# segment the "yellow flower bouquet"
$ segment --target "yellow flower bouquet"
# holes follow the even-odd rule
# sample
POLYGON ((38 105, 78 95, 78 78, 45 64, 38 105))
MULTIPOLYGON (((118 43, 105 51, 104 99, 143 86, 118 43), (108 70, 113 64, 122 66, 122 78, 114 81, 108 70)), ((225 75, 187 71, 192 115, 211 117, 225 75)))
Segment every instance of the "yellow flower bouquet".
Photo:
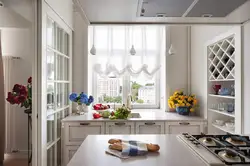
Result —
POLYGON ((183 111, 183 108, 186 108, 189 114, 189 110, 190 112, 194 112, 196 107, 197 107, 198 102, 195 95, 186 95, 182 92, 184 91, 175 91, 173 95, 168 99, 168 104, 169 108, 173 110, 176 109, 176 110, 179 114, 179 111, 183 111))

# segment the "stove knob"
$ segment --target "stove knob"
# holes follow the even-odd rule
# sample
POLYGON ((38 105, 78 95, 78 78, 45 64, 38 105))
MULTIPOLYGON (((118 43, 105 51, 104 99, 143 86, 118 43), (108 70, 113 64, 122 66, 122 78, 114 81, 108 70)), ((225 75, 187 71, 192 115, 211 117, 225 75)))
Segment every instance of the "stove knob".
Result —
POLYGON ((187 135, 189 134, 187 133, 182 133, 182 135, 186 136, 187 135))
POLYGON ((196 145, 199 145, 199 142, 195 141, 191 142, 196 145))

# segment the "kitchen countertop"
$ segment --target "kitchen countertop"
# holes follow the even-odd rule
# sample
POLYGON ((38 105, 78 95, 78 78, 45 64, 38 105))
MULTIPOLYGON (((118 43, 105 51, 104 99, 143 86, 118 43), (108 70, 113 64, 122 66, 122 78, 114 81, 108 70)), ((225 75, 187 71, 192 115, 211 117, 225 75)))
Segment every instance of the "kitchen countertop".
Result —
POLYGON ((177 135, 89 135, 82 144, 77 151, 67 166, 109 166, 113 165, 118 166, 179 166, 205 166, 206 164, 198 157, 175 136, 177 135), (129 159, 123 160, 119 158, 106 154, 104 150, 108 148, 108 140, 111 138, 117 138, 127 140, 137 140, 160 145, 159 153, 150 153, 144 157, 134 157, 129 159))
POLYGON ((93 119, 92 112, 82 115, 71 115, 63 119, 62 122, 82 121, 204 121, 204 118, 203 118, 196 116, 183 116, 176 113, 170 112, 165 112, 164 110, 156 109, 136 109, 132 110, 132 113, 140 113, 141 118, 131 118, 124 120, 119 119, 111 120, 107 118, 105 118, 93 119))

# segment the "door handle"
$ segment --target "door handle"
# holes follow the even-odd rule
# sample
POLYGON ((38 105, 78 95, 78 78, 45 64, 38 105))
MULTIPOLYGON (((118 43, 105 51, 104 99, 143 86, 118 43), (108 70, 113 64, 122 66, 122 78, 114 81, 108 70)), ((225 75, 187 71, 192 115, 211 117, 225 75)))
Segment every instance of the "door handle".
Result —
POLYGON ((122 126, 126 124, 127 123, 121 122, 117 122, 119 123, 115 123, 115 125, 122 126))
POLYGON ((84 125, 85 126, 91 124, 89 123, 80 123, 80 125, 84 125))
POLYGON ((191 123, 187 122, 180 122, 179 125, 189 125, 191 123))
POLYGON ((155 123, 153 122, 146 122, 145 125, 155 125, 155 123))

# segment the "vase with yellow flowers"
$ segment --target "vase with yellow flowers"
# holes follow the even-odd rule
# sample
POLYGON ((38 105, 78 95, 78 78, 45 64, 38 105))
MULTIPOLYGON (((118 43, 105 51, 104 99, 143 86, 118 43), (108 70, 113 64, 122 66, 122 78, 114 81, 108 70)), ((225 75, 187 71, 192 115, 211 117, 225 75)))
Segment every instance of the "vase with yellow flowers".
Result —
POLYGON ((195 95, 186 95, 182 92, 184 91, 175 91, 173 95, 168 99, 168 103, 169 107, 173 109, 175 108, 177 113, 178 113, 182 115, 189 115, 190 112, 194 112, 196 107, 198 103, 195 95))

